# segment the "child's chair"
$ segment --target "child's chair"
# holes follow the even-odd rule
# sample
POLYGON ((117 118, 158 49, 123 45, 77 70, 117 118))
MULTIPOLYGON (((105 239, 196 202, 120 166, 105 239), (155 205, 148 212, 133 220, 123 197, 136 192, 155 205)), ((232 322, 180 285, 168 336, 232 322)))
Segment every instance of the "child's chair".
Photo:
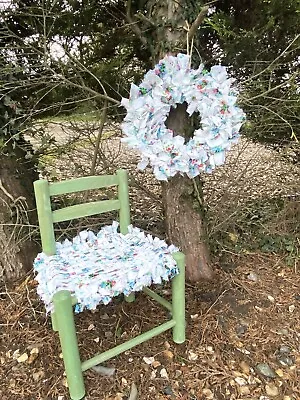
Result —
POLYGON ((115 175, 91 176, 51 183, 45 180, 34 181, 34 185, 42 246, 43 253, 38 255, 34 264, 39 284, 38 291, 51 315, 53 329, 59 333, 66 375, 71 399, 76 400, 82 399, 85 395, 83 372, 169 329, 173 330, 173 339, 175 343, 183 343, 185 339, 185 270, 184 255, 176 251, 172 252, 164 241, 144 235, 139 229, 130 227, 130 215, 127 172, 119 169, 115 175), (80 358, 74 321, 73 306, 79 311, 91 304, 93 309, 97 304, 110 302, 111 297, 124 292, 126 301, 134 301, 134 292, 141 289, 172 313, 172 318, 150 330, 124 343, 82 362, 80 358), (85 231, 76 236, 73 242, 55 243, 54 223, 111 211, 118 210, 119 214, 120 234, 113 226, 103 228, 96 236, 91 232, 85 231), (117 186, 118 199, 87 202, 53 210, 51 206, 51 197, 70 193, 110 187, 117 186), (146 286, 174 276, 172 283, 172 304, 146 286), (117 259, 116 252, 122 253, 117 259))

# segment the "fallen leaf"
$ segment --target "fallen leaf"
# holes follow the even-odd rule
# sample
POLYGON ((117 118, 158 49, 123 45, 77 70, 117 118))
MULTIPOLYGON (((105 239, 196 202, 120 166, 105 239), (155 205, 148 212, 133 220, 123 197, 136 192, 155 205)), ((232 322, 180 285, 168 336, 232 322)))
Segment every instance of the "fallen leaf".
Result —
POLYGON ((160 362, 155 360, 152 364, 152 367, 155 368, 159 367, 161 364, 160 362))
POLYGON ((173 359, 174 355, 170 350, 164 350, 163 353, 165 357, 169 359, 173 359))
POLYGON ((160 376, 165 379, 169 379, 168 374, 165 368, 162 368, 160 371, 160 376))
POLYGON ((275 397, 278 396, 279 392, 278 387, 273 384, 266 384, 265 386, 266 394, 271 397, 275 397))
POLYGON ((198 359, 198 355, 191 350, 189 350, 188 353, 188 358, 190 361, 194 361, 198 359))
POLYGON ((91 369, 97 373, 104 376, 108 376, 110 377, 114 375, 115 373, 115 368, 106 367, 101 365, 97 365, 91 368, 91 369))
POLYGON ((130 396, 129 396, 128 400, 137 400, 138 398, 138 392, 137 387, 135 383, 132 383, 131 388, 130 396))
POLYGON ((39 370, 41 371, 34 372, 32 375, 33 378, 36 382, 42 379, 45 375, 44 371, 43 370, 39 370))
POLYGON ((17 362, 20 363, 24 362, 28 360, 28 354, 26 353, 24 353, 17 358, 17 362))

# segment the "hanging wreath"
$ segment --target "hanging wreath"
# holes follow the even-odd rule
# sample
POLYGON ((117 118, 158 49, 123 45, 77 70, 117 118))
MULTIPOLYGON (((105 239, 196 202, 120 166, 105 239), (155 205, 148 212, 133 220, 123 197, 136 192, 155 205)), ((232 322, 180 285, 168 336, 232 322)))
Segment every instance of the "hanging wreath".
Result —
POLYGON ((167 56, 158 63, 155 68, 147 72, 142 82, 139 86, 132 84, 129 99, 122 99, 122 104, 127 110, 127 114, 122 125, 122 129, 126 137, 122 139, 131 148, 138 150, 143 156, 137 168, 144 169, 150 164, 154 169, 154 174, 158 180, 166 180, 178 173, 188 175, 191 179, 203 172, 211 172, 216 166, 221 165, 225 162, 225 152, 230 149, 231 144, 236 142, 239 136, 238 132, 245 118, 243 111, 236 105, 237 99, 237 90, 231 87, 234 79, 227 77, 226 67, 220 66, 213 66, 210 71, 205 70, 203 64, 196 70, 190 68, 190 56, 182 54, 175 56, 167 56), (187 112, 190 116, 195 112, 199 112, 201 127, 194 131, 193 135, 186 144, 184 138, 165 126, 166 121, 171 109, 185 102, 187 103, 187 112))

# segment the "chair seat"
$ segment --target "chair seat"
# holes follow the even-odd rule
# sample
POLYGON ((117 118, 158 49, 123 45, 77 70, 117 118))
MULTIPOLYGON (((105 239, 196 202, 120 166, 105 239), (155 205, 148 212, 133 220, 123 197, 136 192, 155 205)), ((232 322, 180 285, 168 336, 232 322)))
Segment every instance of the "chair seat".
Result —
POLYGON ((97 234, 86 230, 82 231, 71 241, 56 242, 56 255, 48 256, 43 253, 38 254, 34 262, 34 269, 37 273, 36 279, 38 283, 38 293, 45 304, 47 311, 53 311, 52 297, 58 290, 69 290, 76 298, 78 302, 75 309, 78 313, 85 308, 94 310, 99 303, 108 304, 113 297, 123 293, 127 295, 153 283, 158 284, 171 278, 179 272, 171 253, 179 251, 174 245, 168 246, 166 242, 158 238, 147 235, 138 228, 129 226, 127 235, 118 233, 118 223, 114 222, 113 224, 102 228, 97 234))

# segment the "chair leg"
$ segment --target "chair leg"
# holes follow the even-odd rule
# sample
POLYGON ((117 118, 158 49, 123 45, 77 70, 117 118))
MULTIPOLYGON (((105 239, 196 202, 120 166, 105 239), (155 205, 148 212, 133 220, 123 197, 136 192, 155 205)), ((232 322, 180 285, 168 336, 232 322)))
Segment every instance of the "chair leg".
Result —
POLYGON ((175 276, 172 280, 172 316, 176 323, 173 329, 173 339, 175 343, 183 343, 185 340, 185 257, 183 253, 177 252, 173 256, 177 264, 179 270, 179 274, 175 276))
POLYGON ((59 335, 67 379, 71 400, 79 400, 83 398, 85 394, 85 390, 82 371, 75 327, 71 295, 69 291, 63 290, 56 293, 53 297, 56 327, 58 328, 59 335))
POLYGON ((58 331, 58 325, 57 327, 56 317, 54 312, 51 312, 51 322, 53 331, 58 331))
POLYGON ((125 297, 125 301, 129 303, 134 302, 135 300, 135 293, 132 293, 127 296, 123 296, 125 297))

